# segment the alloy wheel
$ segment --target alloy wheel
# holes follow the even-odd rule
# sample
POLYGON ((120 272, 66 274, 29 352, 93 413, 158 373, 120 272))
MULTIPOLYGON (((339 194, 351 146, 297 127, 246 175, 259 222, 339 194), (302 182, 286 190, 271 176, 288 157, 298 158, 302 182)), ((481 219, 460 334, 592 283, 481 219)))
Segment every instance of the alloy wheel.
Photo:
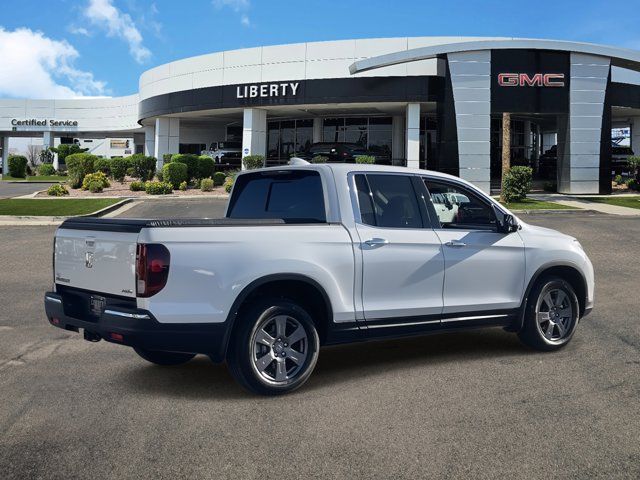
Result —
POLYGON ((543 292, 539 297, 536 308, 536 317, 537 325, 541 333, 548 342, 561 342, 571 331, 574 320, 574 309, 570 298, 564 290, 557 288, 552 288, 543 292))

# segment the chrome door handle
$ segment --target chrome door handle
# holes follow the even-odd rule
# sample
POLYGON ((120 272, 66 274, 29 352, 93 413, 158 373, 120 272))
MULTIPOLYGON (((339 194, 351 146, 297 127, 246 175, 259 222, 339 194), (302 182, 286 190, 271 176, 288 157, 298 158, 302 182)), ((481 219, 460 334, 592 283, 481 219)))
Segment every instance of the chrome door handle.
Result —
POLYGON ((467 245, 463 242, 458 240, 453 240, 445 243, 446 246, 451 247, 463 247, 467 245))
POLYGON ((373 238, 363 242, 369 246, 376 246, 385 245, 389 243, 390 242, 386 239, 380 238, 373 238))

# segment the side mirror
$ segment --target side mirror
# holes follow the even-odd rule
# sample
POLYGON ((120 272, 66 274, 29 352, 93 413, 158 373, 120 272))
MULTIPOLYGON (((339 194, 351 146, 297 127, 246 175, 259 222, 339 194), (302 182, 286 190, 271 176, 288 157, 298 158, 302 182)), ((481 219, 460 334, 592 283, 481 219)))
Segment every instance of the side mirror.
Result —
POLYGON ((496 218, 497 228, 497 232, 507 234, 518 231, 519 226, 513 215, 504 213, 494 206, 494 210, 496 218))

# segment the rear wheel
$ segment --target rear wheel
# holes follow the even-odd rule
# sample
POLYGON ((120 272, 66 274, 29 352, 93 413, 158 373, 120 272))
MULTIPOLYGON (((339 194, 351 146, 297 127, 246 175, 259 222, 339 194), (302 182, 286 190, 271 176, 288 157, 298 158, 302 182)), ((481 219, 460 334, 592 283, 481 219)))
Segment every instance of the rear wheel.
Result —
POLYGON ((194 358, 195 354, 158 351, 145 349, 138 347, 134 347, 135 352, 141 357, 150 362, 158 365, 167 366, 184 364, 194 358))
POLYGON ((557 350, 567 344, 571 339, 576 329, 579 318, 579 303, 574 290, 569 283, 558 277, 547 277, 540 280, 533 288, 527 304, 523 328, 518 334, 521 341, 532 348, 545 351, 557 350))
POLYGON ((300 387, 311 375, 318 358, 319 338, 313 320, 305 310, 295 303, 281 299, 268 298, 257 300, 255 304, 248 307, 238 320, 238 326, 234 331, 230 346, 228 361, 230 372, 241 385, 252 392, 264 395, 277 395, 287 393, 300 387))

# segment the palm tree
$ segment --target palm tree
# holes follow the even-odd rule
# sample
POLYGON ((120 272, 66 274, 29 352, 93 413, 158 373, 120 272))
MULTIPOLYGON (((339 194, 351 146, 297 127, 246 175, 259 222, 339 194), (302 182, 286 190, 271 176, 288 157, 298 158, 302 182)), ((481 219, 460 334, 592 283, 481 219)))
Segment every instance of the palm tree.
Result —
POLYGON ((500 200, 504 202, 504 183, 506 176, 510 169, 510 153, 511 147, 510 143, 511 137, 511 130, 510 126, 511 118, 510 113, 503 111, 502 126, 502 184, 500 200))

